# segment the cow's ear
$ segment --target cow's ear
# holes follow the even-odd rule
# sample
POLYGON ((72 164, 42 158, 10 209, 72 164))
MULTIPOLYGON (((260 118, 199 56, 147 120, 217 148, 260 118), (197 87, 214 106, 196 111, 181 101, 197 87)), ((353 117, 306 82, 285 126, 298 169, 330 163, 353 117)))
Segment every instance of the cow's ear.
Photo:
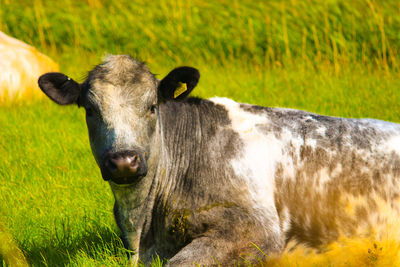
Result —
POLYGON ((53 72, 51 73, 47 73, 41 76, 38 81, 39 86, 44 93, 51 99, 55 102, 61 105, 67 105, 77 103, 80 93, 81 89, 80 84, 70 78, 62 73, 53 72))
POLYGON ((160 100, 181 100, 187 97, 197 84, 200 78, 200 74, 198 70, 194 68, 190 67, 180 67, 171 71, 165 78, 160 81, 158 91, 160 100))

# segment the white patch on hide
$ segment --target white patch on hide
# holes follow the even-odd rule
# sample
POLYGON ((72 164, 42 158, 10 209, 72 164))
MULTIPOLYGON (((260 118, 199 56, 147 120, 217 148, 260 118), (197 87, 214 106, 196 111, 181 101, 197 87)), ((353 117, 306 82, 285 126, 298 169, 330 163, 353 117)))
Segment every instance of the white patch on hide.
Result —
POLYGON ((326 127, 322 126, 321 126, 317 128, 316 131, 317 133, 324 137, 326 133, 326 127))
POLYGON ((399 155, 400 155, 400 135, 398 135, 391 138, 386 142, 384 146, 385 146, 385 150, 389 152, 389 151, 393 151, 399 155))
MULTIPOLYGON (((281 161, 282 155, 282 142, 276 138, 273 133, 266 135, 258 130, 257 125, 269 124, 268 117, 247 112, 240 108, 240 104, 226 98, 212 98, 210 100, 217 104, 223 105, 227 109, 232 125, 233 130, 238 133, 241 139, 244 143, 244 147, 242 153, 236 158, 231 161, 232 166, 237 176, 245 180, 248 185, 250 195, 254 204, 254 209, 262 211, 271 211, 275 210, 274 205, 274 179, 277 162, 281 161)), ((279 224, 274 224, 267 226, 275 228, 269 230, 279 234, 279 224)), ((263 214, 261 211, 260 216, 265 218, 259 218, 262 222, 271 217, 269 214, 263 214)))

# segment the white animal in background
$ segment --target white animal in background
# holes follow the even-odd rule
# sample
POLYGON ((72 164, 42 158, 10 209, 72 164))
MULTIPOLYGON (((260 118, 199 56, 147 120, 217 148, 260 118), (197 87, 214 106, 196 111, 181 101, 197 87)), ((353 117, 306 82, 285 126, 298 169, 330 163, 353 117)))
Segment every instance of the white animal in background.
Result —
POLYGON ((37 96, 41 96, 40 90, 37 84, 37 80, 40 75, 46 72, 58 70, 58 65, 48 57, 42 54, 35 48, 21 41, 11 37, 0 31, 0 100, 11 99, 19 99, 24 96, 28 97, 37 96))

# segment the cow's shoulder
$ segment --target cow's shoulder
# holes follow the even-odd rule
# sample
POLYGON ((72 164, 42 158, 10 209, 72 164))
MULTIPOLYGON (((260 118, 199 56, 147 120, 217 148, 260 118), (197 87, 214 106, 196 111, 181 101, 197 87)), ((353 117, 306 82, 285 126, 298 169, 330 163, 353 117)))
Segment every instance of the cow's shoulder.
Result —
POLYGON ((269 119, 265 111, 270 110, 270 108, 252 105, 239 103, 227 98, 214 97, 209 100, 218 105, 223 107, 226 111, 228 115, 229 119, 231 123, 231 127, 237 132, 243 134, 247 134, 251 133, 259 127, 259 126, 269 124, 269 119))

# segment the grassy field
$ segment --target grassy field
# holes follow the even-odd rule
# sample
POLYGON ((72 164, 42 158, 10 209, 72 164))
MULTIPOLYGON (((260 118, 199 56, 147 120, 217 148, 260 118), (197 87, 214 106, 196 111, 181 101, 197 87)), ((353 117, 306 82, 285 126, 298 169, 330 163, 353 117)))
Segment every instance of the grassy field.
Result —
MULTIPOLYGON (((204 97, 227 96, 239 101, 263 105, 297 108, 328 115, 350 117, 367 117, 400 122, 400 2, 396 0, 345 0, 227 1, 139 0, 127 1, 74 0, 44 1, 0 0, 0 30, 32 45, 58 62, 62 71, 81 82, 89 70, 107 53, 127 53, 146 61, 152 71, 161 78, 178 65, 197 66, 202 76, 199 85, 193 94, 204 97)), ((113 197, 107 184, 102 180, 89 148, 83 110, 72 107, 59 107, 47 100, 23 99, 21 101, 0 103, 0 226, 11 234, 30 264, 36 266, 120 266, 128 263, 112 214, 113 197)), ((371 267, 379 261, 371 259, 371 267)), ((160 266, 156 259, 154 266, 160 266)))

